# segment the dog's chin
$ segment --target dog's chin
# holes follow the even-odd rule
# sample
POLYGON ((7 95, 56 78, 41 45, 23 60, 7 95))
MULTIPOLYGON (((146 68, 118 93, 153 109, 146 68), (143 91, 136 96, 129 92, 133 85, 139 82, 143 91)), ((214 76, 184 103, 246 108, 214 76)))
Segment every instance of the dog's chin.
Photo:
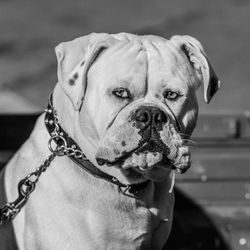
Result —
POLYGON ((144 182, 149 180, 154 181, 162 181, 167 178, 171 171, 171 166, 163 161, 163 154, 160 152, 154 152, 144 151, 146 152, 134 153, 131 155, 124 159, 118 164, 122 174, 126 178, 129 183, 139 183, 144 182))
POLYGON ((133 184, 135 184, 145 182, 149 180, 149 181, 158 182, 163 181, 168 178, 171 171, 171 168, 169 168, 163 167, 161 163, 157 163, 153 168, 147 169, 143 169, 138 166, 136 167, 132 167, 124 169, 120 169, 121 172, 126 179, 128 183, 133 184))
POLYGON ((126 169, 120 169, 121 172, 125 179, 126 179, 127 183, 132 184, 137 184, 142 183, 148 181, 148 179, 141 173, 134 168, 128 168, 126 169))

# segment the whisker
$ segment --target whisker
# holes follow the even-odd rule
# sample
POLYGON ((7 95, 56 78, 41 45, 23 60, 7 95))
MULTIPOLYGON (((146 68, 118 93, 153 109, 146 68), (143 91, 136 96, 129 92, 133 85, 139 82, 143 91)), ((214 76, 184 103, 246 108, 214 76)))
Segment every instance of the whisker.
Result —
POLYGON ((195 141, 188 139, 183 139, 184 142, 189 144, 189 146, 197 146, 197 143, 195 141))
POLYGON ((189 134, 181 133, 180 131, 179 135, 183 136, 187 137, 185 136, 190 137, 190 135, 189 134))
POLYGON ((194 145, 196 145, 198 144, 194 141, 190 139, 185 138, 186 136, 189 137, 190 135, 184 133, 180 133, 178 134, 182 137, 185 137, 181 139, 185 142, 188 142, 194 145))

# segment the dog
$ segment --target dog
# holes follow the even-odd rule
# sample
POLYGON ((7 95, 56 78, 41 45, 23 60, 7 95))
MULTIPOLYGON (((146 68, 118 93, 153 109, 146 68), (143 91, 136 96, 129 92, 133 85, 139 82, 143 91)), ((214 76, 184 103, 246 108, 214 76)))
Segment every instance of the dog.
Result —
POLYGON ((113 34, 94 33, 58 45, 55 50, 58 63, 58 81, 51 96, 48 109, 39 117, 29 138, 11 160, 5 169, 5 185, 7 201, 13 201, 18 197, 17 186, 22 178, 35 170, 50 155, 49 163, 40 175, 33 174, 37 179, 36 186, 26 203, 12 222, 17 244, 19 250, 36 249, 84 249, 88 250, 101 249, 162 249, 166 243, 171 229, 173 213, 174 198, 172 173, 176 171, 182 173, 189 168, 191 160, 189 147, 187 142, 196 125, 198 110, 196 91, 203 83, 205 100, 208 104, 219 87, 220 83, 199 41, 189 36, 174 36, 169 40, 153 35, 141 36, 125 33, 113 34), (70 146, 68 141, 73 141, 70 146))

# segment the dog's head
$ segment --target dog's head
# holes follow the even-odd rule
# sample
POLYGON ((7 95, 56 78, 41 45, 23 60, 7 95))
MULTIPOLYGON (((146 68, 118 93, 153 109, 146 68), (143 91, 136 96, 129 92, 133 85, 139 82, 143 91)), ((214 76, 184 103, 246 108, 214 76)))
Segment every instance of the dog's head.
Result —
POLYGON ((71 102, 71 110, 79 116, 79 132, 76 139, 82 147, 80 136, 85 137, 91 146, 91 152, 87 155, 95 165, 129 183, 136 183, 148 179, 159 181, 164 179, 174 167, 182 173, 190 166, 190 152, 186 141, 190 136, 196 124, 198 109, 196 91, 203 82, 205 101, 208 103, 219 87, 219 81, 210 64, 200 43, 195 39, 189 36, 174 36, 169 40, 154 36, 137 36, 123 33, 118 35, 98 34, 92 34, 88 36, 82 37, 70 42, 60 44, 56 49, 58 61, 58 76, 59 82, 71 102))

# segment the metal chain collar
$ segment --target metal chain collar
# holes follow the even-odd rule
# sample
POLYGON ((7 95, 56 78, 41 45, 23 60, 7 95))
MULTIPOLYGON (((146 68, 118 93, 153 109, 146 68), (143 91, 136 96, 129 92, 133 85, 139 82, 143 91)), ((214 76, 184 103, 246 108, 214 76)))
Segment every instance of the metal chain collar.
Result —
MULTIPOLYGON (((38 168, 34 171, 30 173, 22 179, 20 181, 18 184, 18 196, 16 200, 12 202, 8 202, 0 208, 0 225, 9 220, 12 220, 17 215, 28 200, 30 195, 35 189, 37 183, 42 173, 46 171, 49 166, 56 156, 64 156, 62 155, 72 156, 75 158, 81 158, 86 159, 85 155, 79 150, 75 149, 74 144, 71 148, 67 147, 67 143, 63 136, 59 134, 59 125, 57 113, 54 109, 54 122, 55 128, 53 132, 53 136, 49 139, 48 144, 48 149, 52 152, 38 168), (58 142, 53 146, 53 141, 58 142)), ((45 110, 45 112, 52 112, 52 110, 45 110)))
POLYGON ((48 147, 51 152, 58 156, 61 156, 66 155, 70 157, 74 157, 75 159, 79 159, 88 160, 84 154, 81 150, 77 149, 77 147, 74 143, 71 147, 68 147, 67 142, 63 136, 63 134, 60 130, 58 116, 56 110, 48 109, 46 109, 45 112, 48 113, 52 113, 53 111, 54 120, 49 120, 51 121, 45 120, 45 123, 53 123, 55 127, 53 132, 50 134, 52 135, 48 142, 48 147), (56 143, 53 147, 53 142, 57 142, 56 143))

